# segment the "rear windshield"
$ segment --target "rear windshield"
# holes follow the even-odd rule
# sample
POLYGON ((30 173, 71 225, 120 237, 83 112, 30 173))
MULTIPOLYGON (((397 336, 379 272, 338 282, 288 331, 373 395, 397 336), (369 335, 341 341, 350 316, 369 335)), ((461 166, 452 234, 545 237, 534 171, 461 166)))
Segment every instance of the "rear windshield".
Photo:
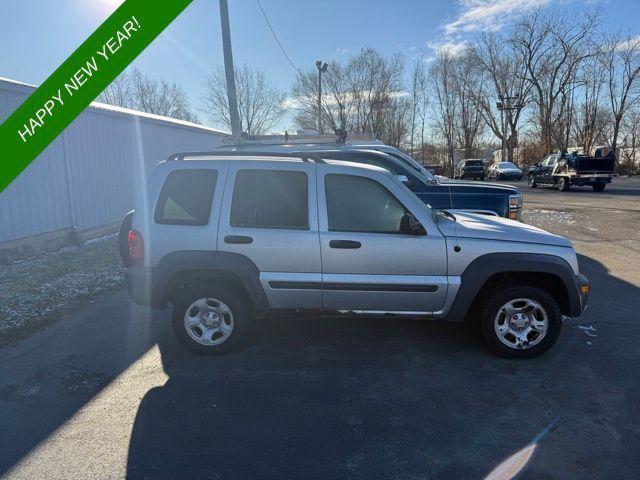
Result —
POLYGON ((465 161, 465 166, 483 166, 483 164, 482 160, 469 160, 465 161))
POLYGON ((175 171, 169 174, 163 186, 155 208, 154 218, 155 222, 161 224, 186 225, 202 226, 208 224, 217 175, 217 170, 190 169, 175 171))

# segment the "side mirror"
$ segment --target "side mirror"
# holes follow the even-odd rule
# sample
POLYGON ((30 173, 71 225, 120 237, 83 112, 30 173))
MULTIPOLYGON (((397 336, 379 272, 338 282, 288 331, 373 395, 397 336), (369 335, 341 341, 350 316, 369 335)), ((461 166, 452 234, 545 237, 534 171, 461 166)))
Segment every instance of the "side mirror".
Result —
POLYGON ((407 176, 405 175, 395 175, 394 178, 399 181, 405 183, 406 183, 409 181, 407 176))
POLYGON ((400 227, 400 233, 411 235, 426 235, 427 233, 425 229, 415 217, 411 213, 407 213, 401 218, 400 227))

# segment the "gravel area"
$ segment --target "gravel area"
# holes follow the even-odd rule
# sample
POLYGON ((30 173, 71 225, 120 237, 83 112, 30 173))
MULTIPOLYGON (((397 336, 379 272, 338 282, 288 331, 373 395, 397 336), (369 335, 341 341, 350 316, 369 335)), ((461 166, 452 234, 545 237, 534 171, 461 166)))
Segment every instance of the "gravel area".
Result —
POLYGON ((2 294, 0 304, 0 345, 12 343, 27 336, 45 326, 62 319, 91 302, 123 286, 125 270, 120 261, 118 251, 116 234, 99 239, 91 240, 80 246, 65 248, 59 251, 15 262, 5 266, 0 266, 0 290, 2 294))

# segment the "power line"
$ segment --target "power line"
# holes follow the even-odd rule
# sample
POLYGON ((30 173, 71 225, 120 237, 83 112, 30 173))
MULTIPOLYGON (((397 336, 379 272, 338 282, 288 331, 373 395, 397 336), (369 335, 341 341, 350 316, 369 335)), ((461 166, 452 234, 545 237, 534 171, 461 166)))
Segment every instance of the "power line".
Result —
POLYGON ((279 40, 278 37, 273 28, 260 1, 261 0, 256 0, 268 27, 270 30, 277 44, 288 61, 292 67, 298 74, 302 76, 302 72, 298 69, 291 59, 287 53, 285 49, 279 40))

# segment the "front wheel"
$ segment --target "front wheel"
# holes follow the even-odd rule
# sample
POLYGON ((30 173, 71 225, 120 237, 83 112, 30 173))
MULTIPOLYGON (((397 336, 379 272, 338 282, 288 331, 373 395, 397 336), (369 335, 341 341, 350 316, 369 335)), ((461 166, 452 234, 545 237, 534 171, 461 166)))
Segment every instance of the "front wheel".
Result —
POLYGON ((598 183, 592 185, 593 190, 597 192, 602 192, 605 188, 606 184, 604 183, 598 183))
POLYGON ((197 287, 190 291, 184 293, 174 305, 172 320, 173 330, 178 339, 190 350, 198 354, 210 355, 226 353, 236 347, 245 332, 249 319, 249 310, 242 298, 233 291, 217 287, 197 287))
POLYGON ((486 343, 493 352, 500 356, 510 358, 531 358, 542 354, 554 345, 560 333, 562 325, 562 316, 558 303, 549 293, 536 287, 514 286, 505 289, 490 297, 482 310, 481 324, 483 337, 486 343))
POLYGON ((536 188, 537 186, 537 184, 534 176, 530 174, 528 177, 528 186, 531 188, 536 188))

